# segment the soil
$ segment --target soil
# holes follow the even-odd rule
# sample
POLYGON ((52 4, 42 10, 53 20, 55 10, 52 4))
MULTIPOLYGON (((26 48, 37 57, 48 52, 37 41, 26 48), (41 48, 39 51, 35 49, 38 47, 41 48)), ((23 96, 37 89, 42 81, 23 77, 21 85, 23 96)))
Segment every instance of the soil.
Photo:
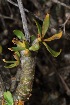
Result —
MULTIPOLYGON (((56 0, 22 0, 24 7, 29 11, 25 11, 27 19, 29 31, 30 31, 30 35, 37 35, 37 29, 33 19, 36 19, 41 25, 42 23, 44 18, 47 13, 51 14, 50 15, 50 26, 48 31, 46 35, 46 37, 49 37, 58 32, 61 30, 63 31, 63 35, 61 39, 60 40, 56 40, 49 43, 48 44, 51 48, 57 51, 59 51, 59 49, 62 49, 62 51, 60 55, 56 58, 52 57, 52 55, 47 51, 46 51, 45 47, 40 48, 39 52, 37 54, 37 58, 35 70, 35 76, 33 86, 32 94, 29 100, 25 102, 25 105, 70 105, 70 9, 69 9, 66 7, 61 5, 61 1, 62 2, 68 6, 70 6, 70 0, 60 0, 60 4, 53 1, 58 1, 56 0), (65 21, 67 20, 67 22, 65 21), (66 25, 65 23, 66 22, 66 25)), ((5 66, 5 64, 2 59, 11 60, 13 60, 13 52, 12 52, 7 49, 10 48, 15 45, 12 44, 12 39, 15 37, 13 33, 13 30, 18 29, 23 31, 22 23, 20 13, 18 7, 17 7, 10 3, 5 0, 0 0, 0 45, 2 48, 2 52, 0 51, 0 93, 0 98, 1 96, 1 95, 4 91, 9 90, 13 93, 15 90, 17 86, 17 84, 19 80, 19 73, 16 77, 16 75, 19 69, 18 68, 20 67, 16 67, 11 69, 7 69, 3 66, 5 66)), ((17 4, 17 1, 15 0, 11 0, 14 2, 17 4)), ((21 75, 21 70, 20 73, 21 75)))

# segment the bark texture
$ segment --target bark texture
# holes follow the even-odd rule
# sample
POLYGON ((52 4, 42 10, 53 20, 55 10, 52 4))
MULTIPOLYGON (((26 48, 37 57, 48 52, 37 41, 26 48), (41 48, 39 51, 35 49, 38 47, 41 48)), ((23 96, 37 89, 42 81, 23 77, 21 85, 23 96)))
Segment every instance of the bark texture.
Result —
POLYGON ((32 87, 34 78, 35 68, 35 58, 34 58, 31 56, 26 55, 26 57, 23 53, 23 51, 20 53, 22 53, 21 56, 21 67, 22 71, 21 72, 20 81, 17 87, 16 91, 16 95, 17 97, 15 98, 20 99, 24 101, 27 100, 30 96, 30 92, 32 91, 32 87))

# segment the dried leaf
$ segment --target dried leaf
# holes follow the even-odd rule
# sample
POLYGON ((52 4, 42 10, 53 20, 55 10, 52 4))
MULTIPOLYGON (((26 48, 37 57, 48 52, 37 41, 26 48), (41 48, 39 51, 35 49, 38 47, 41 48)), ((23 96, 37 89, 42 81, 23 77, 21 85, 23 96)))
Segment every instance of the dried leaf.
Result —
POLYGON ((54 40, 59 39, 62 37, 62 30, 61 32, 50 37, 46 39, 43 40, 45 41, 50 41, 54 40))
POLYGON ((42 29, 42 39, 44 37, 49 27, 49 14, 47 14, 43 22, 42 29))
POLYGON ((13 55, 16 60, 19 61, 19 57, 15 51, 14 55, 13 55))
POLYGON ((18 101, 18 105, 24 105, 24 102, 20 100, 18 101))
POLYGON ((61 48, 59 52, 57 52, 53 50, 44 42, 43 43, 47 49, 51 54, 52 56, 57 57, 59 54, 60 56, 61 50, 61 48))

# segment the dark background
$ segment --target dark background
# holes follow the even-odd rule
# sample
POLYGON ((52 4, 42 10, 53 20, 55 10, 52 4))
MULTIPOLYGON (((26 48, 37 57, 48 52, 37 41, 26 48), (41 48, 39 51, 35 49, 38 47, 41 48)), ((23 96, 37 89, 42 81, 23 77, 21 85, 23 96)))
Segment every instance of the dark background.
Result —
MULTIPOLYGON (((59 49, 62 49, 62 51, 60 55, 56 58, 52 57, 51 54, 50 55, 48 51, 46 51, 45 47, 40 48, 40 49, 37 55, 37 59, 35 71, 35 79, 34 79, 32 95, 29 100, 24 104, 29 105, 70 105, 70 20, 69 18, 65 26, 65 33, 64 31, 64 27, 63 25, 67 19, 70 14, 70 9, 67 8, 58 3, 56 3, 54 2, 58 0, 22 0, 23 2, 24 7, 27 9, 27 12, 25 11, 27 19, 28 25, 29 30, 31 35, 37 35, 37 29, 33 19, 35 19, 41 24, 46 14, 49 13, 50 15, 50 26, 48 31, 46 35, 46 37, 49 37, 56 33, 61 29, 64 32, 62 38, 59 40, 52 41, 51 43, 48 43, 53 50, 59 51, 59 49)), ((0 53, 0 81, 1 83, 0 87, 0 91, 7 90, 15 91, 16 83, 16 73, 18 69, 19 68, 15 68, 9 69, 4 68, 5 63, 1 60, 5 58, 7 60, 13 60, 13 52, 12 52, 7 49, 15 45, 12 44, 12 39, 15 37, 12 30, 19 29, 23 31, 22 23, 20 13, 18 7, 15 6, 5 0, 0 0, 0 46, 3 48, 2 53, 0 53), (11 83, 12 85, 12 90, 11 87, 11 83), (3 88, 2 86, 3 84, 3 88)), ((70 6, 70 0, 60 0, 58 1, 62 2, 68 6, 70 6)), ((11 0, 14 2, 17 4, 17 1, 15 0, 11 0)))

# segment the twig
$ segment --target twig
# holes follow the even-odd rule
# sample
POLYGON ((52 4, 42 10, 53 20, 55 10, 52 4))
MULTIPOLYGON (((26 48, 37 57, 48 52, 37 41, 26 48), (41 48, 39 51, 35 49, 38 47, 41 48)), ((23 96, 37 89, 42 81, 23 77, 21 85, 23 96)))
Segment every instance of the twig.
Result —
POLYGON ((7 1, 17 7, 19 7, 19 8, 21 15, 23 27, 26 39, 29 41, 30 39, 29 30, 28 32, 27 22, 26 18, 25 13, 24 11, 28 12, 28 10, 26 8, 25 10, 22 4, 22 1, 21 0, 17 0, 18 4, 17 4, 10 0, 7 0, 7 1))
POLYGON ((14 2, 10 0, 5 0, 7 1, 13 5, 17 7, 19 7, 17 6, 19 5, 14 2))
POLYGON ((70 18, 70 17, 69 15, 63 25, 67 25, 66 24, 70 18))
POLYGON ((26 38, 29 42, 30 40, 30 36, 27 24, 26 16, 25 15, 24 8, 22 2, 22 0, 17 0, 19 9, 21 14, 22 22, 25 35, 26 38))
POLYGON ((49 58, 44 51, 44 48, 43 51, 45 55, 48 59, 54 69, 54 73, 55 72, 58 79, 60 79, 62 84, 63 84, 63 88, 65 89, 67 95, 70 96, 70 90, 66 83, 60 74, 58 73, 56 68, 54 64, 49 58), (54 66, 53 67, 53 65, 54 65, 54 66))
POLYGON ((58 72, 58 75, 63 85, 66 92, 66 94, 70 96, 70 90, 66 83, 60 74, 58 72))
POLYGON ((9 16, 13 17, 13 13, 9 4, 8 5, 8 1, 7 3, 6 0, 5 1, 7 5, 11 15, 9 16))
MULTIPOLYGON (((17 7, 19 7, 17 6, 19 5, 14 2, 10 0, 7 0, 7 2, 8 2, 17 7)), ((24 8, 25 13, 26 12, 30 12, 28 10, 24 8)))
MULTIPOLYGON (((31 14, 32 16, 41 21, 44 21, 36 15, 31 12, 25 8, 24 7, 24 11, 31 14)), ((10 0, 7 0, 8 2, 17 7, 19 7, 17 6, 19 5, 14 2, 10 0)))
POLYGON ((65 33, 65 27, 67 23, 70 18, 70 15, 68 15, 66 20, 61 26, 63 27, 64 35, 65 33))
POLYGON ((67 8, 68 9, 70 9, 70 6, 67 5, 57 0, 50 0, 53 2, 61 5, 67 8))

